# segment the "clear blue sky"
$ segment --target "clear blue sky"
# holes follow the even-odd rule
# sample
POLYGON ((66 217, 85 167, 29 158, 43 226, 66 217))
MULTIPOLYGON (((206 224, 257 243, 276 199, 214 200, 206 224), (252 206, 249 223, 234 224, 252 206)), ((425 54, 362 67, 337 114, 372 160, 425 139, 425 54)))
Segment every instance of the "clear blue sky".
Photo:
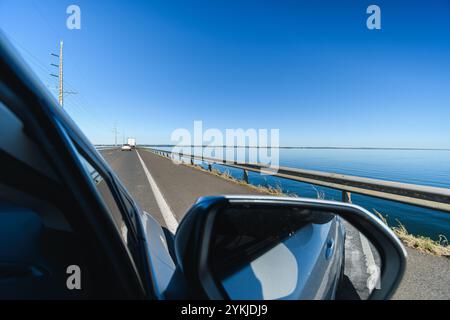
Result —
POLYGON ((66 96, 66 109, 94 143, 113 143, 112 127, 116 121, 121 134, 137 137, 138 143, 170 143, 170 133, 177 128, 192 128, 194 120, 203 120, 204 126, 218 128, 279 128, 281 144, 287 146, 345 146, 450 148, 450 2, 442 1, 249 1, 124 1, 0 0, 0 25, 45 85, 55 86, 57 80, 48 76, 49 64, 54 61, 48 52, 57 52, 60 38, 65 42, 65 72, 66 88, 81 94, 66 96), (366 28, 366 7, 374 3, 381 7, 382 30, 371 31, 366 28), (82 14, 82 30, 66 29, 66 7, 71 4, 79 4, 82 14))

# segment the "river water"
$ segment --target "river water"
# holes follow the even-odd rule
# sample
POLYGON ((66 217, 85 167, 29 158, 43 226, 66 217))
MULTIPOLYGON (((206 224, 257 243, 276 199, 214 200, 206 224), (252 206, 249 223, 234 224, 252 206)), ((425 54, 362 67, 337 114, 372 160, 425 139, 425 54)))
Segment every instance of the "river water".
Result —
MULTIPOLYGON (((314 149, 295 148, 291 149, 279 149, 279 164, 282 166, 346 174, 379 179, 439 187, 450 188, 450 150, 422 150, 368 149, 314 149)), ((437 240, 441 234, 450 239, 450 214, 360 195, 352 194, 352 202, 362 206, 372 212, 377 211, 386 217, 390 225, 397 225, 400 221, 410 233, 432 237, 437 240)), ((331 189, 255 173, 249 173, 250 183, 254 184, 281 188, 284 192, 305 197, 315 197, 319 196, 332 200, 341 200, 341 192, 331 189)), ((227 171, 236 178, 242 178, 242 171, 216 164, 215 168, 221 171, 227 171)), ((247 149, 246 158, 248 159, 249 154, 247 149)), ((162 148, 168 151, 172 148, 162 148)), ((224 150, 218 153, 226 154, 224 150)))

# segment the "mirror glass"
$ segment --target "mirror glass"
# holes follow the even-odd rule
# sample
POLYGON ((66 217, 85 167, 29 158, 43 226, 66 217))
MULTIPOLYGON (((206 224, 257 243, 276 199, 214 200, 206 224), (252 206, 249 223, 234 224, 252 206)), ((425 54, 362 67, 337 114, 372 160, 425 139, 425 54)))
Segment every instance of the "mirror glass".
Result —
POLYGON ((226 208, 217 213, 211 237, 208 262, 211 273, 217 285, 222 288, 230 299, 345 299, 367 299, 371 292, 379 286, 381 263, 380 255, 367 238, 343 218, 335 213, 303 208, 297 206, 257 205, 235 205, 226 208))

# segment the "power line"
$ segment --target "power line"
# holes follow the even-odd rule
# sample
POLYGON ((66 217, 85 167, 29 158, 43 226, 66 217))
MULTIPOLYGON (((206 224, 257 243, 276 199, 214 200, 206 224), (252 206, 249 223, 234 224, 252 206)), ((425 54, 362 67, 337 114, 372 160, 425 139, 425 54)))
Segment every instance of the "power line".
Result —
POLYGON ((28 49, 15 39, 5 32, 3 31, 11 41, 13 41, 16 45, 18 47, 22 50, 22 52, 27 54, 31 60, 27 61, 33 64, 38 68, 47 76, 51 73, 50 69, 44 64, 35 56, 28 49))
MULTIPOLYGON (((76 106, 81 115, 84 113, 91 117, 86 119, 94 119, 98 122, 91 126, 97 129, 99 124, 106 131, 110 131, 110 124, 104 121, 102 117, 97 114, 95 110, 83 95, 75 89, 72 83, 64 79, 64 86, 69 90, 63 91, 67 95, 71 94, 69 101, 71 102, 69 106, 70 107, 76 106)), ((5 32, 4 32, 11 41, 12 41, 29 57, 28 61, 36 67, 36 71, 40 70, 41 74, 41 78, 45 78, 52 79, 57 75, 51 76, 52 72, 49 68, 49 66, 45 64, 18 41, 5 32)), ((46 86, 50 89, 58 89, 59 91, 59 86, 55 88, 48 85, 46 86)), ((52 66, 60 66, 55 64, 49 64, 52 66)), ((60 55, 51 54, 57 57, 60 55)), ((89 124, 93 123, 91 120, 89 124)))
POLYGON ((61 38, 60 36, 60 32, 49 22, 53 20, 47 18, 42 11, 40 7, 35 1, 36 0, 32 0, 32 4, 35 8, 34 12, 37 12, 39 16, 46 26, 56 35, 57 35, 57 38, 61 38))
MULTIPOLYGON (((53 88, 48 85, 46 86, 50 89, 58 89, 58 100, 62 107, 64 102, 63 94, 72 95, 70 99, 65 103, 69 108, 70 113, 74 113, 80 116, 80 120, 83 118, 83 123, 94 129, 98 129, 99 124, 103 127, 105 131, 109 131, 110 127, 103 119, 103 118, 96 115, 92 107, 90 108, 85 107, 86 104, 90 105, 80 92, 80 95, 72 84, 65 80, 63 83, 62 62, 62 43, 61 46, 60 55, 52 54, 50 55, 57 57, 61 60, 59 65, 52 63, 50 65, 61 69, 58 76, 54 75, 47 66, 47 65, 41 62, 37 57, 10 35, 4 32, 17 46, 31 58, 30 62, 37 67, 36 71, 40 70, 42 72, 41 77, 42 78, 50 80, 56 78, 59 80, 58 87, 53 88), (63 91, 63 86, 67 87, 70 91, 63 91), (81 117, 83 114, 91 115, 87 117, 81 117), (96 122, 92 119, 96 118, 96 122)), ((60 33, 50 24, 50 20, 46 18, 41 9, 34 0, 32 2, 32 3, 40 17, 51 31, 60 39, 60 33)))

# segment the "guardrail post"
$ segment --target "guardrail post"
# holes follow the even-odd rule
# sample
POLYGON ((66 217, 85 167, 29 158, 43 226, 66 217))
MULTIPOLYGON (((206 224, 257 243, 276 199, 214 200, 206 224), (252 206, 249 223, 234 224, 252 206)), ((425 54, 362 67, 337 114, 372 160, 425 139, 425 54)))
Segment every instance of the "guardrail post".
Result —
POLYGON ((249 183, 248 172, 248 171, 244 169, 243 172, 243 180, 247 183, 249 183))
POLYGON ((348 203, 352 203, 351 198, 351 193, 347 191, 342 191, 342 202, 348 203))

